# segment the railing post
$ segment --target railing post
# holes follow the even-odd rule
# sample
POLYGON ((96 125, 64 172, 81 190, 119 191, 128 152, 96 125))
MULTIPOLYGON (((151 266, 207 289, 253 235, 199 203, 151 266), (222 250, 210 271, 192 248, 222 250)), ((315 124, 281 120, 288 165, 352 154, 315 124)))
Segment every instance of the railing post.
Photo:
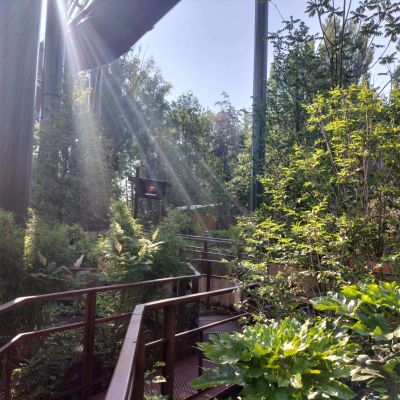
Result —
POLYGON ((133 393, 133 400, 143 400, 144 396, 145 376, 145 342, 144 331, 143 326, 140 326, 140 330, 139 330, 137 346, 138 346, 138 351, 135 368, 135 373, 133 393))
MULTIPOLYGON (((206 290, 207 292, 211 290, 211 263, 208 259, 208 242, 205 240, 203 244, 202 263, 203 271, 205 271, 206 277, 206 290)), ((210 309, 211 305, 211 301, 209 297, 206 300, 206 309, 210 309)))
POLYGON ((176 306, 165 306, 164 309, 164 338, 166 339, 166 343, 164 345, 164 359, 165 365, 163 375, 166 380, 167 381, 161 384, 161 394, 166 396, 170 399, 173 400, 174 378, 175 356, 175 334, 176 312, 176 306))
MULTIPOLYGON (((203 373, 203 354, 202 350, 198 349, 198 376, 201 376, 203 373)), ((204 334, 203 330, 199 332, 199 341, 201 344, 204 340, 204 334)))
POLYGON ((92 388, 93 373, 94 351, 95 322, 96 308, 96 292, 89 292, 86 297, 85 314, 84 340, 83 349, 82 379, 82 397, 83 399, 87 398, 91 396, 92 388))
POLYGON ((7 400, 11 400, 11 381, 13 369, 12 365, 13 361, 13 347, 11 347, 7 352, 6 358, 5 375, 5 380, 4 384, 5 390, 4 399, 7 400))
MULTIPOLYGON (((193 278, 192 283, 192 294, 200 293, 199 292, 199 277, 195 278, 193 278)), ((196 323, 200 322, 199 321, 200 306, 200 302, 199 300, 195 302, 195 313, 196 323)))
MULTIPOLYGON (((181 332, 185 330, 185 304, 183 304, 178 306, 177 311, 177 332, 181 332)), ((186 295, 187 281, 185 280, 180 280, 178 284, 178 289, 177 293, 178 297, 184 296, 186 295)))

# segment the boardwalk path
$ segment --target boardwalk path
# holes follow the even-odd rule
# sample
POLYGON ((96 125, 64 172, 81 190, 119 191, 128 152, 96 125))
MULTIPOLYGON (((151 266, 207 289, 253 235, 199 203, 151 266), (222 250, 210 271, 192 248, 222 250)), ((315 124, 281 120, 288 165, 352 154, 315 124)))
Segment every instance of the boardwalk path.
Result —
MULTIPOLYGON (((198 356, 192 356, 188 358, 176 363, 175 369, 174 390, 174 400, 184 400, 194 396, 197 400, 210 398, 219 390, 217 389, 207 390, 196 396, 197 392, 190 387, 189 383, 197 377, 198 371, 198 356)), ((239 331, 241 328, 238 321, 231 321, 217 326, 204 331, 205 335, 203 339, 207 340, 208 335, 226 332, 232 332, 239 331)), ((221 321, 232 316, 211 312, 201 313, 199 319, 199 326, 204 326, 219 321, 221 321)), ((146 393, 157 392, 159 393, 160 385, 154 384, 146 385, 146 393)), ((105 393, 101 393, 101 394, 91 397, 90 400, 105 400, 105 393)), ((208 368, 212 367, 212 363, 204 359, 204 367, 208 368)))

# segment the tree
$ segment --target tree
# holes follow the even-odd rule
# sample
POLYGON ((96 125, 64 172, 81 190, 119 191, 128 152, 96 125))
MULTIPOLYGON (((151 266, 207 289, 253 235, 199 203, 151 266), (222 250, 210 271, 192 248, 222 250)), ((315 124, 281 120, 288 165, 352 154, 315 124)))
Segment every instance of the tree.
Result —
POLYGON ((328 288, 340 284, 343 280, 350 281, 360 279, 358 274, 373 263, 388 262, 395 265, 400 243, 398 220, 400 207, 400 178, 399 117, 400 95, 396 89, 388 101, 381 100, 375 91, 364 86, 351 85, 348 89, 341 88, 331 89, 327 95, 320 94, 308 108, 308 129, 317 136, 313 146, 296 146, 287 165, 281 168, 273 175, 267 174, 263 181, 265 189, 264 207, 260 212, 243 224, 244 234, 248 239, 248 250, 261 259, 260 272, 273 262, 296 270, 315 279, 316 285, 314 289, 324 292, 328 288))
POLYGON ((230 181, 232 178, 232 170, 237 160, 240 147, 241 125, 239 112, 234 108, 227 94, 223 93, 223 100, 216 103, 221 108, 214 117, 213 125, 213 137, 212 141, 213 153, 216 158, 219 159, 222 165, 223 177, 224 181, 230 181))
POLYGON ((364 76, 378 63, 386 64, 393 61, 395 54, 389 52, 392 44, 396 42, 399 33, 400 9, 398 2, 375 0, 360 0, 357 8, 352 7, 352 1, 343 0, 340 6, 333 0, 309 0, 306 12, 313 17, 317 17, 320 25, 322 42, 321 49, 324 53, 328 63, 332 86, 339 84, 344 85, 358 81, 364 76), (372 63, 372 56, 378 49, 384 49, 377 52, 374 63, 372 63), (378 41, 380 37, 386 39, 386 44, 382 44, 382 40, 378 41))
POLYGON ((91 229, 96 229, 106 224, 110 199, 110 191, 109 176, 102 149, 102 133, 98 122, 87 107, 86 100, 87 92, 69 86, 67 78, 64 83, 64 91, 59 103, 53 112, 38 127, 36 146, 34 156, 34 163, 32 207, 47 221, 56 221, 60 223, 79 223, 91 229))

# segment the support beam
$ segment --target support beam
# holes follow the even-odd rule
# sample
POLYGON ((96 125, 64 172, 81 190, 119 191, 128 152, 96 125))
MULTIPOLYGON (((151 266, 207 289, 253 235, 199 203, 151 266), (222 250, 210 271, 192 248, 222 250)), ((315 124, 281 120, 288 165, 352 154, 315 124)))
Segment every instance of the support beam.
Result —
POLYGON ((22 0, 0 0, 0 130, 0 207, 13 212, 23 221, 29 200, 31 174, 34 110, 41 9, 42 1, 22 0))
POLYGON ((42 80, 41 109, 41 119, 46 118, 51 112, 57 108, 62 90, 63 77, 65 60, 65 46, 63 20, 63 16, 59 14, 66 11, 61 8, 66 6, 65 1, 49 0, 47 2, 45 42, 44 47, 44 60, 42 80))
POLYGON ((257 209, 260 201, 259 197, 262 192, 262 187, 258 180, 262 176, 265 162, 265 136, 266 86, 268 61, 267 63, 268 47, 267 37, 268 33, 268 0, 255 0, 255 39, 254 62, 253 99, 253 125, 252 148, 252 165, 250 210, 253 211, 257 209))

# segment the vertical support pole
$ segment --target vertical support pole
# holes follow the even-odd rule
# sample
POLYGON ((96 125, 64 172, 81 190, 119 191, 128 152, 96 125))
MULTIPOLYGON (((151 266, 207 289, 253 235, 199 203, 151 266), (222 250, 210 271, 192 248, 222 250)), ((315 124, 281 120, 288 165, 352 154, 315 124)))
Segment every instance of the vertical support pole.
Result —
POLYGON ((132 211, 133 214, 134 211, 134 204, 135 200, 133 187, 133 183, 130 179, 129 181, 130 187, 130 207, 132 211))
POLYGON ((82 398, 84 399, 90 397, 92 389, 93 372, 94 352, 95 323, 96 307, 96 292, 89 292, 86 297, 85 316, 84 338, 83 351, 82 378, 82 398))
MULTIPOLYGON (((203 244, 202 263, 203 267, 203 271, 205 271, 206 277, 206 290, 208 293, 211 289, 211 263, 208 259, 208 242, 205 240, 203 244)), ((206 302, 206 308, 210 310, 211 304, 211 299, 207 297, 206 302)))
POLYGON ((135 188, 134 207, 134 212, 133 216, 136 220, 138 218, 138 214, 139 198, 139 188, 140 172, 140 168, 136 168, 135 183, 135 188))
POLYGON ((29 201, 32 160, 34 112, 40 27, 42 1, 29 1, 1 0, 0 6, 0 122, 0 207, 15 213, 21 222, 24 220, 29 201))
POLYGON ((174 378, 175 356, 175 334, 176 312, 176 306, 166 306, 164 309, 164 338, 166 339, 166 343, 164 345, 164 359, 165 365, 163 373, 166 382, 161 384, 161 394, 166 396, 170 399, 173 400, 174 378))
MULTIPOLYGON (((182 304, 178 306, 177 311, 177 332, 181 332, 185 330, 185 304, 182 304)), ((187 281, 185 280, 180 280, 178 284, 178 294, 177 292, 178 297, 184 296, 186 295, 187 281)))
MULTIPOLYGON (((210 260, 207 260, 206 263, 206 288, 207 292, 211 291, 211 281, 212 269, 212 265, 210 260)), ((211 308, 211 297, 208 297, 206 300, 206 308, 209 309, 211 308)))
MULTIPOLYGON (((192 281, 192 294, 200 293, 199 292, 199 277, 195 277, 192 281)), ((195 304, 195 314, 196 324, 198 324, 199 320, 200 306, 200 302, 198 299, 195 304)))
MULTIPOLYGON (((203 373, 203 353, 199 348, 198 350, 198 376, 201 376, 203 373)), ((199 341, 201 344, 204 340, 204 333, 205 332, 201 331, 199 333, 199 341)))
POLYGON ((250 208, 252 212, 259 207, 259 199, 262 189, 259 179, 262 175, 265 161, 265 125, 266 99, 267 95, 266 91, 267 69, 268 65, 267 63, 268 45, 267 41, 268 29, 268 0, 255 0, 255 36, 254 59, 253 103, 253 115, 252 156, 252 170, 251 191, 250 208))
POLYGON ((135 374, 134 383, 135 385, 133 389, 133 400, 143 400, 144 396, 145 376, 145 340, 143 326, 141 325, 138 337, 137 347, 138 345, 138 351, 135 368, 135 374))
POLYGON ((60 13, 65 11, 66 6, 65 1, 48 0, 47 4, 46 23, 46 29, 44 51, 44 60, 43 67, 42 88, 41 111, 41 119, 48 117, 58 106, 62 90, 62 86, 65 58, 65 47, 63 17, 60 13))
POLYGON ((11 347, 7 352, 6 357, 7 357, 6 361, 5 372, 5 380, 4 385, 5 391, 4 396, 4 400, 11 400, 11 381, 13 369, 12 365, 13 361, 13 347, 11 347))

